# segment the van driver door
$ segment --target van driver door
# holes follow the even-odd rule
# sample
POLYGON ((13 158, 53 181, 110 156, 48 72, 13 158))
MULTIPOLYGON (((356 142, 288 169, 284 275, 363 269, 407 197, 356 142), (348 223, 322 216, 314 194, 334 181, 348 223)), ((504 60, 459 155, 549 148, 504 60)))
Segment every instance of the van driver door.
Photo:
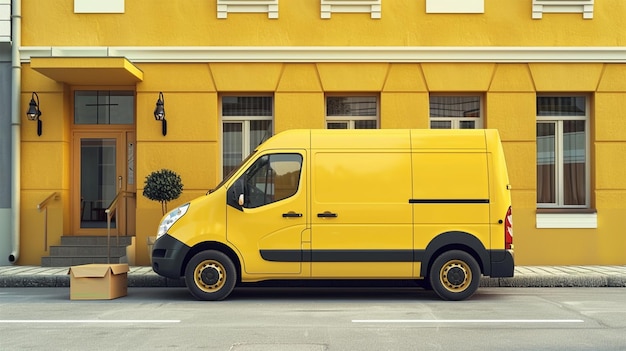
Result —
POLYGON ((303 170, 306 163, 306 154, 304 150, 291 150, 278 153, 268 153, 260 155, 234 183, 228 190, 227 219, 227 240, 236 246, 243 258, 243 270, 249 274, 282 274, 297 275, 302 272, 303 246, 303 236, 307 235, 308 220, 306 183, 307 175, 303 170))

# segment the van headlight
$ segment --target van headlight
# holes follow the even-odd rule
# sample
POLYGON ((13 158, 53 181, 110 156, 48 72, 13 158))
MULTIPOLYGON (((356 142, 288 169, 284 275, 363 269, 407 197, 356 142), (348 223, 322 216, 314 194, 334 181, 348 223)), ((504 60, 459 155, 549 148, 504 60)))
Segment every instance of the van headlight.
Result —
POLYGON ((156 237, 157 239, 168 232, 168 231, 174 224, 178 220, 185 215, 190 205, 191 204, 187 203, 173 210, 166 215, 159 225, 157 235, 156 237))

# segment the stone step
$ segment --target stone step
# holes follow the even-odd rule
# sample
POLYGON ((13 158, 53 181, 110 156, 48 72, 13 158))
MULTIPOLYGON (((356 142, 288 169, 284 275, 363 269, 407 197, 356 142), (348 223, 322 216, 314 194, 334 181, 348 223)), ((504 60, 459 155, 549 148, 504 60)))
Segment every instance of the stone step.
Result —
POLYGON ((126 256, 120 257, 111 257, 110 260, 105 256, 101 257, 89 256, 91 257, 66 257, 62 256, 56 257, 49 256, 47 257, 42 257, 41 262, 42 267, 67 267, 79 265, 96 263, 100 264, 113 263, 128 263, 126 256))
POLYGON ((120 257, 126 255, 126 245, 120 246, 115 246, 111 245, 110 248, 102 245, 65 245, 61 246, 51 246, 49 249, 49 255, 52 256, 80 257, 89 256, 106 256, 110 252, 111 257, 120 257))
MULTIPOLYGON (((102 245, 106 246, 108 241, 107 236, 61 236, 61 246, 68 245, 102 245)), ((119 245, 131 245, 132 243, 133 236, 120 236, 110 235, 110 245, 116 245, 119 239, 119 245)))
POLYGON ((134 264, 135 236, 112 236, 109 238, 106 236, 61 236, 61 245, 52 245, 49 249, 49 256, 45 256, 41 258, 41 263, 42 267, 63 267, 86 264, 97 263, 127 263, 134 264))

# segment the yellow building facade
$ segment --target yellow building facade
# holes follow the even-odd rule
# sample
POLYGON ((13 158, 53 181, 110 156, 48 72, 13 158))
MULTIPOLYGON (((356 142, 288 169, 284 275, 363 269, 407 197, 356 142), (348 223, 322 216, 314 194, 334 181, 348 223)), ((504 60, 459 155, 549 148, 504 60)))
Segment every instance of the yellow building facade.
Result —
POLYGON ((116 232, 136 238, 135 255, 137 265, 149 265, 147 237, 155 235, 162 212, 159 204, 141 196, 147 174, 165 167, 179 173, 185 186, 182 196, 168 205, 172 208, 204 193, 216 185, 232 165, 246 155, 260 135, 296 128, 391 128, 478 127, 498 129, 503 140, 512 186, 515 254, 516 264, 626 264, 626 200, 626 122, 626 37, 621 29, 626 26, 626 2, 620 0, 587 1, 495 0, 253 0, 189 0, 185 1, 147 0, 85 1, 77 0, 21 0, 20 196, 17 265, 38 265, 63 235, 106 235, 100 201, 108 202, 122 190, 125 195, 118 210, 116 232), (41 136, 26 114, 32 97, 41 111, 41 136), (162 96, 167 130, 153 116, 156 101, 162 96), (43 213, 37 206, 51 196, 43 213))

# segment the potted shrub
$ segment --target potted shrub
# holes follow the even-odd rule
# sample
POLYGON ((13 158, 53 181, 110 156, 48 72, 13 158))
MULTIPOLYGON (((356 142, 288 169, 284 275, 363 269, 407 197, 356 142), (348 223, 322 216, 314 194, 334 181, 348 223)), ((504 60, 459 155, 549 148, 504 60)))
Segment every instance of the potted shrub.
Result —
POLYGON ((172 170, 166 169, 161 169, 161 170, 153 172, 147 176, 144 185, 143 195, 149 199, 155 201, 160 201, 163 215, 168 211, 167 206, 168 202, 178 198, 182 194, 183 186, 180 176, 172 170))

